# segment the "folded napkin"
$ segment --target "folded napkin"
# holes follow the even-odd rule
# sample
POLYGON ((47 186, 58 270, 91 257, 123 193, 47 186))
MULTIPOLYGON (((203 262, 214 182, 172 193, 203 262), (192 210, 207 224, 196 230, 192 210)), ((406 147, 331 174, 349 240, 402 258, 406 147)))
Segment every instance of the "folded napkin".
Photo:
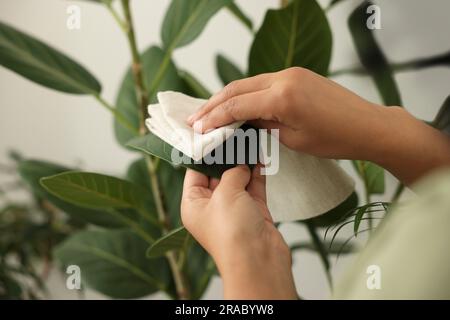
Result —
MULTIPOLYGON (((275 175, 266 175, 266 189, 269 209, 275 222, 280 222, 309 219, 324 213, 334 208, 348 198, 354 189, 354 182, 338 165, 335 160, 323 159, 290 150, 280 142, 279 147, 279 170, 275 175)), ((216 148, 224 143, 243 122, 238 122, 216 129, 204 134, 196 134, 186 122, 187 117, 192 114, 206 102, 206 100, 193 98, 178 92, 167 91, 158 93, 158 104, 149 105, 148 110, 150 118, 146 119, 146 124, 150 131, 164 141, 194 160, 200 160, 216 148)))

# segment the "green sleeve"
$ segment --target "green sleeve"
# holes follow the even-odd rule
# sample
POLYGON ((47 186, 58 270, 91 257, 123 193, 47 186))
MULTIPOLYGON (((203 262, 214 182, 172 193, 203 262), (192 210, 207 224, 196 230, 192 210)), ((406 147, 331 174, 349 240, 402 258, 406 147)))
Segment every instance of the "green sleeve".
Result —
POLYGON ((333 293, 333 299, 450 299, 450 170, 436 172, 419 183, 413 188, 417 195, 411 201, 397 205, 386 217, 373 235, 366 247, 361 251, 353 264, 338 283, 333 293))

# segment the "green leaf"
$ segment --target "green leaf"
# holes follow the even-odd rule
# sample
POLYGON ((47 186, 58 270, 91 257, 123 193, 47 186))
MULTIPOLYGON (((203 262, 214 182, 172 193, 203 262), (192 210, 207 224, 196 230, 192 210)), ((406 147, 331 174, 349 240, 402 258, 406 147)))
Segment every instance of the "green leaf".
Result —
POLYGON ((71 170, 71 169, 52 163, 44 161, 32 160, 21 160, 18 166, 18 171, 25 182, 29 185, 33 192, 39 197, 48 200, 53 205, 69 215, 75 219, 84 221, 96 225, 104 227, 124 227, 124 224, 109 213, 105 211, 93 210, 77 206, 63 200, 51 194, 40 185, 40 179, 47 176, 50 176, 71 170))
POLYGON ((63 266, 76 265, 80 267, 82 283, 89 287, 113 298, 127 299, 143 297, 160 290, 167 290, 172 286, 170 278, 168 265, 164 259, 146 259, 145 254, 148 244, 128 231, 82 231, 69 238, 55 250, 55 257, 61 262, 63 266))
POLYGON ((5 24, 0 21, 0 65, 1 65, 13 71, 30 80, 52 89, 68 93, 79 94, 99 94, 101 90, 101 86, 97 80, 85 69, 70 58, 40 41, 5 24))
POLYGON ((385 191, 385 172, 383 168, 373 163, 367 161, 353 160, 352 163, 359 176, 361 177, 367 190, 368 194, 383 194, 385 191))
POLYGON ((53 176, 42 178, 41 183, 48 191, 64 200, 79 206, 95 209, 124 208, 133 208, 138 210, 143 208, 143 199, 144 191, 138 186, 128 181, 114 177, 95 173, 73 171, 58 174, 53 176))
MULTIPOLYGON (((145 153, 159 158, 174 165, 178 165, 172 161, 172 151, 174 148, 170 145, 151 133, 150 133, 145 136, 139 137, 132 140, 127 144, 130 147, 145 153)), ((179 151, 175 149, 183 158, 181 166, 201 172, 209 176, 218 178, 227 170, 235 166, 231 164, 214 164, 208 165, 203 161, 200 163, 196 162, 179 151)))
POLYGON ((444 102, 434 120, 432 124, 436 128, 448 134, 450 134, 450 96, 449 94, 444 102))
MULTIPOLYGON (((175 165, 172 161, 171 155, 174 148, 169 144, 165 142, 155 135, 150 133, 145 136, 139 137, 132 140, 127 144, 130 147, 143 152, 150 155, 157 157, 171 164, 175 165)), ((191 160, 191 164, 181 164, 187 168, 195 169, 208 175, 208 176, 219 177, 226 170, 221 168, 221 166, 215 166, 213 165, 209 166, 205 164, 194 164, 193 160, 189 158, 186 158, 191 160)))
POLYGON ((126 176, 128 180, 139 186, 147 191, 146 193, 148 193, 152 191, 150 178, 148 172, 148 168, 146 164, 146 162, 144 158, 135 161, 131 163, 127 171, 126 176))
POLYGON ((204 99, 208 99, 211 95, 210 91, 193 76, 193 75, 186 71, 179 71, 179 75, 185 86, 185 89, 181 91, 188 95, 195 97, 204 99))
POLYGON ((188 243, 190 236, 186 229, 184 227, 180 227, 173 230, 168 233, 159 239, 158 239, 147 249, 146 255, 148 258, 152 258, 159 257, 164 255, 168 252, 172 250, 176 250, 185 247, 188 243))
POLYGON ((364 214, 369 207, 370 206, 365 205, 358 209, 358 210, 356 214, 354 220, 354 232, 355 236, 356 236, 359 230, 359 227, 361 222, 364 215, 364 214))
POLYGON ((357 52, 362 64, 367 70, 374 81, 383 101, 386 106, 402 106, 401 97, 397 85, 393 76, 392 69, 388 61, 379 46, 372 31, 366 25, 369 15, 371 14, 366 11, 368 6, 373 4, 369 1, 365 1, 353 11, 349 18, 348 23, 350 30, 357 52))
MULTIPOLYGON (((139 132, 139 116, 140 108, 137 100, 133 76, 131 68, 129 68, 122 82, 116 101, 116 109, 132 124, 136 131, 136 133, 125 127, 115 119, 114 125, 115 135, 120 144, 125 146, 128 141, 135 137, 137 132, 139 132)), ((142 70, 144 75, 144 82, 148 92, 149 102, 156 103, 156 97, 150 97, 150 84, 154 81, 156 74, 163 63, 165 53, 158 46, 152 46, 141 55, 142 70)), ((177 91, 182 91, 184 87, 183 81, 179 78, 177 69, 173 62, 169 61, 163 75, 160 80, 159 84, 156 89, 158 91, 172 90, 177 91)))
POLYGON ((324 214, 314 218, 305 221, 313 220, 315 226, 322 227, 327 227, 335 224, 342 219, 348 215, 352 210, 358 206, 358 197, 357 193, 353 192, 349 197, 336 207, 325 213, 324 214))
POLYGON ((242 10, 236 3, 236 1, 232 1, 227 7, 228 10, 245 26, 248 30, 253 31, 253 23, 251 20, 242 10))
POLYGON ((95 173, 81 172, 67 172, 40 179, 41 183, 49 192, 65 201, 81 206, 93 209, 104 209, 121 221, 149 243, 153 242, 159 224, 154 212, 148 212, 145 200, 145 191, 137 185, 125 180, 95 173), (135 213, 139 214, 146 223, 142 224, 135 213), (150 224, 151 229, 148 229, 148 224, 150 224))
POLYGON ((276 10, 268 10, 261 27, 256 34, 249 56, 249 75, 251 76, 263 73, 279 71, 283 69, 295 66, 304 67, 322 75, 327 75, 331 56, 332 42, 332 34, 326 16, 322 9, 315 0, 294 0, 287 7, 276 10))
POLYGON ((183 0, 172 0, 171 4, 165 15, 161 31, 161 36, 164 47, 169 53, 176 48, 187 45, 198 37, 210 19, 222 8, 230 4, 233 0, 217 0, 213 1, 205 0, 191 0, 187 1, 183 0))
POLYGON ((231 82, 240 79, 245 78, 245 76, 243 72, 237 67, 228 59, 224 56, 220 54, 216 56, 216 67, 219 77, 224 85, 226 85, 231 82))

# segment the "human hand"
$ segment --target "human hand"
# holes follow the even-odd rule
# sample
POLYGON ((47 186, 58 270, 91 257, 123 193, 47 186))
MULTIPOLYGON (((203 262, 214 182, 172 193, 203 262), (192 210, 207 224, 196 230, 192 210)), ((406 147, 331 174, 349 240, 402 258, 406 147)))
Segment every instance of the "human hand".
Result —
MULTIPOLYGON (((189 124, 193 125, 195 130, 204 132, 210 129, 222 126, 235 121, 246 120, 253 120, 253 124, 263 128, 270 129, 275 128, 279 129, 280 141, 292 149, 309 153, 318 156, 333 158, 365 159, 367 148, 367 127, 376 128, 379 123, 383 123, 383 109, 365 100, 334 82, 306 69, 296 67, 273 73, 264 74, 232 82, 214 96, 196 113, 188 119, 189 124), (364 139, 360 136, 364 131, 364 139)), ((370 130, 371 134, 375 137, 380 130, 370 130)))
POLYGON ((264 176, 260 175, 260 167, 256 166, 251 174, 248 166, 238 166, 225 172, 220 181, 191 170, 187 171, 185 179, 181 207, 181 216, 184 225, 193 236, 211 255, 215 261, 224 282, 224 298, 239 299, 293 299, 297 297, 291 271, 291 255, 288 247, 273 222, 266 204, 265 181, 264 176))
POLYGON ((325 158, 367 160, 377 163, 393 173, 403 182, 408 184, 435 168, 450 164, 450 145, 448 137, 413 117, 401 107, 383 107, 369 102, 334 82, 306 69, 295 67, 278 72, 264 74, 232 82, 214 96, 196 113, 187 119, 196 131, 203 132, 236 121, 249 121, 258 127, 269 129, 279 129, 279 138, 281 142, 292 149, 325 158))

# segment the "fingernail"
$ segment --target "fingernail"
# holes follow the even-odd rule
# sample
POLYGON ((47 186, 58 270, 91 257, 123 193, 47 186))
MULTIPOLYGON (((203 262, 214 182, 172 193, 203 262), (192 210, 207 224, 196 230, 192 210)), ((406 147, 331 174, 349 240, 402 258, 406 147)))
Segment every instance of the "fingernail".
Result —
POLYGON ((194 122, 193 126, 193 130, 198 133, 202 133, 202 129, 203 125, 202 124, 202 120, 198 120, 194 122))

